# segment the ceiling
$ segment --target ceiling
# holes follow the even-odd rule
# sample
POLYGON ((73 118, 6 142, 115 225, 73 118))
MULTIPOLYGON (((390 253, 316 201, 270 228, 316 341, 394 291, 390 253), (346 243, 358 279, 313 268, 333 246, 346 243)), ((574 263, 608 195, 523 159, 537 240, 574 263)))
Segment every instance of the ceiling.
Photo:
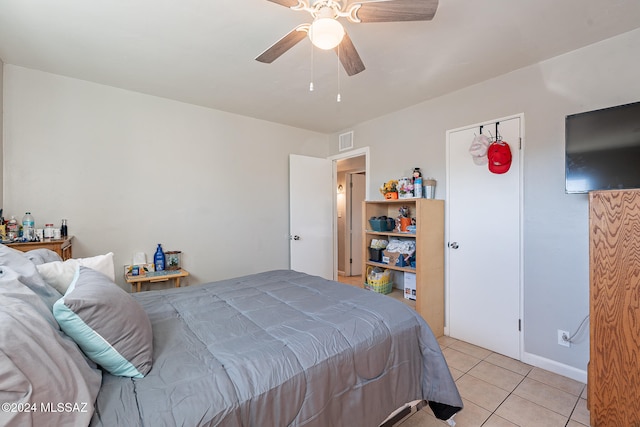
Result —
POLYGON ((258 62, 253 59, 300 23, 310 22, 310 14, 295 11, 265 0, 0 0, 0 57, 5 63, 21 66, 325 133, 340 131, 362 122, 640 27, 640 0, 441 0, 433 21, 420 22, 355 24, 342 20, 366 67, 362 73, 348 77, 340 67, 335 53, 311 49, 309 40, 305 39, 270 65, 258 62), (313 76, 315 91, 308 91, 313 76), (335 101, 340 92, 341 102, 335 101))

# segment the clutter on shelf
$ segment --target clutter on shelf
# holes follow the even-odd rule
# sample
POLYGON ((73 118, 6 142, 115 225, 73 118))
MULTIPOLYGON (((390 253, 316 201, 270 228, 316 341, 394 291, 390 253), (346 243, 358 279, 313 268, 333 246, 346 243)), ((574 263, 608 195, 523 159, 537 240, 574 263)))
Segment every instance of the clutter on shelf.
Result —
POLYGON ((150 272, 154 272, 154 263, 136 263, 124 266, 125 275, 136 276, 143 276, 150 272))
POLYGON ((424 178, 420 169, 417 167, 413 169, 411 177, 404 177, 397 179, 392 179, 384 183, 379 190, 382 195, 387 199, 403 199, 424 198, 435 199, 435 194, 436 180, 433 178, 424 178))
POLYGON ((415 267, 415 258, 416 244, 415 240, 405 240, 391 239, 383 253, 382 262, 390 265, 394 265, 400 267, 415 267))
POLYGON ((153 275, 160 275, 164 270, 169 274, 179 273, 175 270, 180 270, 182 267, 182 251, 164 251, 161 244, 158 244, 153 257, 153 262, 148 263, 146 253, 142 252, 137 252, 133 254, 132 264, 128 265, 125 265, 125 274, 132 276, 140 276, 152 274, 153 275))
POLYGON ((27 211, 20 222, 13 214, 8 220, 2 215, 3 209, 0 208, 0 237, 2 241, 6 243, 35 242, 39 242, 53 240, 59 240, 68 236, 67 220, 63 219, 61 228, 54 227, 53 223, 46 222, 41 228, 36 228, 36 223, 34 217, 29 210, 27 211))
POLYGON ((377 232, 406 232, 415 234, 416 230, 416 219, 410 217, 409 206, 403 206, 399 208, 399 216, 395 219, 384 215, 376 217, 371 217, 369 220, 370 229, 377 232))

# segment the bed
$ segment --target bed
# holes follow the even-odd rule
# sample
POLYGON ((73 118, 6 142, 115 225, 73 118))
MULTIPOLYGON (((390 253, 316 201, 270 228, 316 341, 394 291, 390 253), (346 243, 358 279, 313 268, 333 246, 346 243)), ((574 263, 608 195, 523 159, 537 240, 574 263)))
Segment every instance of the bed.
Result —
POLYGON ((0 320, 0 402, 9 403, 0 414, 1 425, 182 426, 378 426, 396 409, 414 400, 426 401, 438 419, 449 420, 462 408, 462 402, 435 337, 421 317, 404 304, 385 296, 291 270, 279 270, 183 288, 128 294, 101 272, 79 265, 64 296, 42 278, 36 265, 58 262, 30 257, 0 245, 0 301, 3 305, 0 320), (93 355, 94 348, 83 341, 87 332, 110 342, 106 350, 122 356, 113 366, 113 353, 105 360, 93 355), (68 318, 83 317, 84 336, 71 328, 60 310, 69 312, 68 318))

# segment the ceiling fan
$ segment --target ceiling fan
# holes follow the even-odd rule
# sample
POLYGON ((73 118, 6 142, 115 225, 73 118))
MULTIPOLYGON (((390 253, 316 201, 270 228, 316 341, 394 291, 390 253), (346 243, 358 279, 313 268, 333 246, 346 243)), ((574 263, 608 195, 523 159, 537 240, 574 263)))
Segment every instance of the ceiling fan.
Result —
POLYGON ((256 60, 265 63, 271 63, 302 40, 308 35, 314 45, 325 50, 333 49, 338 54, 340 62, 350 77, 363 71, 365 67, 354 45, 338 19, 345 18, 354 23, 417 21, 431 20, 435 15, 438 5, 438 0, 365 0, 361 1, 339 0, 267 0, 298 11, 307 11, 314 19, 311 24, 305 23, 298 26, 258 56, 256 60))

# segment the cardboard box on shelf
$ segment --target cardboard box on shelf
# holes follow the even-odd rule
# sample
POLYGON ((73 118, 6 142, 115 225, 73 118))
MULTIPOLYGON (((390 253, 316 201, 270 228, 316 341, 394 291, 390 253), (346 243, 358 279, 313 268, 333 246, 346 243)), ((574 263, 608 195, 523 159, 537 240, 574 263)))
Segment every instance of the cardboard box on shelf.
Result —
POLYGON ((386 264, 393 265, 400 267, 404 267, 410 265, 406 261, 403 254, 396 252, 385 251, 383 253, 382 262, 386 264))

